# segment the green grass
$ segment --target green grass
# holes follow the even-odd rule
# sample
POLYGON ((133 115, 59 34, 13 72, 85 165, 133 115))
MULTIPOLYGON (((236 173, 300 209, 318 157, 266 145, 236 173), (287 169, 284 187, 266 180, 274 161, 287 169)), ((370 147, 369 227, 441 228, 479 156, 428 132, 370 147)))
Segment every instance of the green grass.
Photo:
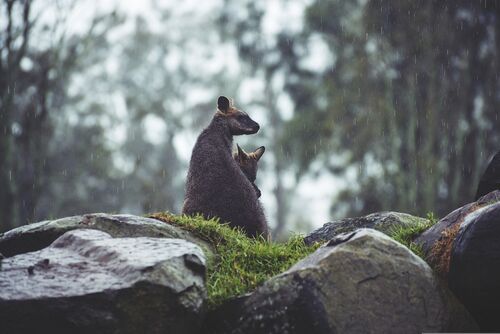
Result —
POLYGON ((318 248, 319 244, 312 246, 306 246, 303 241, 303 237, 298 235, 291 238, 285 243, 272 243, 260 238, 256 239, 246 237, 242 231, 228 227, 227 225, 221 224, 216 220, 206 220, 200 216, 191 217, 187 216, 176 216, 169 213, 159 213, 151 216, 190 231, 213 246, 216 253, 216 258, 210 260, 208 264, 207 281, 208 303, 209 307, 217 306, 225 300, 251 291, 273 276, 285 271, 298 261, 318 248))
POLYGON ((390 237, 399 242, 403 244, 407 247, 414 253, 423 259, 424 259, 424 253, 422 247, 414 242, 412 241, 422 233, 437 223, 437 219, 431 211, 427 216, 428 222, 423 222, 417 223, 413 225, 407 226, 398 226, 394 228, 388 233, 390 237))
MULTIPOLYGON (((247 238, 241 230, 231 228, 224 224, 220 224, 216 219, 206 220, 200 216, 178 216, 165 212, 149 216, 174 225, 191 232, 209 243, 214 248, 215 258, 208 258, 207 279, 208 306, 212 308, 231 298, 250 292, 270 278, 285 271, 298 261, 314 251, 319 247, 319 243, 312 246, 305 245, 302 236, 298 235, 291 237, 286 243, 273 243, 260 238, 247 238)), ((423 258, 424 254, 421 247, 413 242, 414 238, 435 224, 437 220, 431 212, 427 217, 428 221, 414 224, 410 226, 400 226, 393 229, 389 232, 389 236, 406 246, 417 255, 423 258)))

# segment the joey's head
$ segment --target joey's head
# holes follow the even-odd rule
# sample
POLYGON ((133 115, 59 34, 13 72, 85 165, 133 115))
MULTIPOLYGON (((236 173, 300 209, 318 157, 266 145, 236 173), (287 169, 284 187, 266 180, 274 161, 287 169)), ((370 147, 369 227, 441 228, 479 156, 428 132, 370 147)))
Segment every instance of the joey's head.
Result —
POLYGON ((238 144, 237 147, 237 152, 233 153, 233 157, 239 166, 242 171, 248 179, 252 184, 258 199, 261 195, 261 190, 255 185, 255 181, 258 167, 258 162, 265 150, 265 147, 262 146, 252 152, 248 153, 243 150, 238 144))
POLYGON ((233 103, 229 99, 224 96, 219 96, 217 103, 217 111, 216 116, 224 119, 228 124, 231 135, 240 135, 255 134, 260 128, 259 124, 251 119, 246 113, 234 107, 233 103))
POLYGON ((258 162, 261 157, 265 151, 265 147, 261 146, 254 151, 249 153, 245 152, 238 144, 237 147, 237 152, 234 153, 233 156, 235 160, 240 167, 243 172, 250 182, 255 182, 258 166, 258 162))

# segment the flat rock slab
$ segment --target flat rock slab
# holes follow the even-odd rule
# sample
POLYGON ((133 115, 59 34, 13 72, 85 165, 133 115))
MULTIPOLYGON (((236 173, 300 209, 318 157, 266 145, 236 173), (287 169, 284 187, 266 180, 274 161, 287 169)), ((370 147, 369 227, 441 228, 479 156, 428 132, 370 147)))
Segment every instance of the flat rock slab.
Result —
POLYGON ((325 242, 340 234, 354 231, 361 228, 369 228, 377 230, 387 234, 394 228, 400 226, 411 226, 428 222, 428 220, 424 218, 418 217, 403 213, 395 212, 378 212, 366 216, 351 218, 346 218, 326 223, 320 228, 312 232, 305 237, 304 240, 306 244, 310 245, 316 242, 325 242))
POLYGON ((208 257, 212 253, 211 248, 207 243, 182 229, 155 219, 131 215, 119 214, 114 215, 102 213, 95 213, 63 218, 55 220, 49 220, 26 225, 13 229, 2 234, 0 232, 0 253, 7 257, 28 252, 39 250, 48 246, 56 239, 60 236, 69 231, 77 229, 94 229, 106 232, 115 238, 130 237, 142 237, 175 238, 188 240, 201 246, 208 257))
POLYGON ((477 331, 477 325, 467 312, 439 282, 428 265, 405 247, 380 232, 370 229, 361 229, 345 235, 338 236, 284 273, 272 278, 247 298, 232 305, 240 310, 235 312, 232 319, 215 319, 210 322, 214 327, 208 330, 212 333, 309 333, 412 333, 458 331, 477 331))
POLYGON ((205 271, 205 257, 200 247, 182 239, 136 238, 113 238, 107 233, 88 228, 67 232, 48 247, 39 251, 14 256, 2 260, 0 271, 0 321, 2 333, 168 333, 195 333, 199 329, 206 292, 204 287, 205 271))

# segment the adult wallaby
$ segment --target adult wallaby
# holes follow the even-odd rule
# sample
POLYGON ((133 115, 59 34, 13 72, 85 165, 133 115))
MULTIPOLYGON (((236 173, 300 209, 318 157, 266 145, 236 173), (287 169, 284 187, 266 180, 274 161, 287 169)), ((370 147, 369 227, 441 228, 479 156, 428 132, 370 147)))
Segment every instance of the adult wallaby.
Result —
POLYGON ((257 198, 261 198, 261 192, 255 183, 258 166, 258 162, 262 156, 265 151, 265 147, 263 145, 254 151, 249 153, 245 152, 237 143, 237 151, 233 155, 233 157, 239 166, 242 171, 252 184, 257 194, 257 198))
POLYGON ((255 134, 259 129, 259 125, 245 113, 235 108, 233 104, 224 96, 219 96, 217 103, 217 110, 210 123, 199 136, 193 149, 189 167, 186 185, 186 194, 182 212, 184 214, 190 215, 198 213, 207 218, 219 217, 221 221, 230 225, 242 228, 248 236, 257 236, 261 235, 268 239, 268 229, 264 213, 253 187, 232 156, 233 135, 255 134))

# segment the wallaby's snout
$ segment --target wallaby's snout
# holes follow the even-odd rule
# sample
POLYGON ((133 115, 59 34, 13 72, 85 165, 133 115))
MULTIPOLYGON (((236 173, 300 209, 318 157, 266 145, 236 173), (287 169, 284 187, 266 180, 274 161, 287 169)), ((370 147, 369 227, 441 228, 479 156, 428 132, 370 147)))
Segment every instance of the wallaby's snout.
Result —
POLYGON ((225 117, 227 120, 232 135, 245 135, 254 134, 258 132, 260 128, 259 124, 250 118, 248 114, 234 107, 233 103, 229 99, 224 96, 219 96, 217 103, 217 107, 221 117, 225 117))
MULTIPOLYGON (((258 132, 260 128, 259 124, 250 118, 246 113, 240 111, 238 112, 242 114, 236 117, 236 121, 233 127, 231 128, 236 132, 233 132, 233 135, 246 134, 254 134, 258 132)), ((230 122, 231 124, 231 119, 230 122)))
POLYGON ((260 128, 259 124, 255 122, 255 125, 253 129, 255 131, 252 133, 255 133, 259 131, 260 129, 260 128))
POLYGON ((251 134, 257 133, 260 129, 260 125, 256 122, 252 120, 249 118, 252 123, 253 123, 251 127, 250 128, 251 132, 252 130, 251 134))

